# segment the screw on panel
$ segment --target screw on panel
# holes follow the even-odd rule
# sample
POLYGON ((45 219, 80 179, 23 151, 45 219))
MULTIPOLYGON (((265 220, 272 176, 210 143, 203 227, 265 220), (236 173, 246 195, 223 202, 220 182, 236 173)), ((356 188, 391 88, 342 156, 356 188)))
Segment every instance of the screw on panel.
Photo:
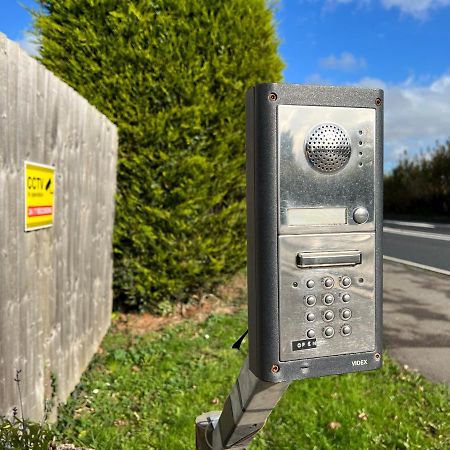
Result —
POLYGON ((278 98, 276 93, 272 92, 273 93, 270 93, 268 97, 269 101, 276 101, 277 99, 278 98))
POLYGON ((278 373, 280 369, 278 365, 274 364, 273 366, 272 364, 271 371, 273 373, 278 373))
POLYGON ((379 353, 376 353, 375 356, 375 358, 377 361, 380 360, 381 356, 379 353))
POLYGON ((381 106, 382 102, 381 98, 376 98, 375 102, 376 106, 381 106))

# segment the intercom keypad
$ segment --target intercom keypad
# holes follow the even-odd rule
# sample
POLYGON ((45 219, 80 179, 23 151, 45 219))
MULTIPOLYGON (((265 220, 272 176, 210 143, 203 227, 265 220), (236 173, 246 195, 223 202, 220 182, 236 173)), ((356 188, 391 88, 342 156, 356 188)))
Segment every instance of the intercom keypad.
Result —
POLYGON ((374 233, 320 235, 279 236, 280 266, 280 330, 284 330, 280 337, 280 350, 281 360, 286 361, 369 351, 374 351, 375 345, 374 242, 374 233), (297 255, 307 253, 325 256, 339 254, 347 254, 349 250, 361 255, 360 264, 346 265, 331 264, 318 267, 302 267, 297 264, 297 255), (314 345, 304 346, 300 344, 306 339, 314 339, 314 345))

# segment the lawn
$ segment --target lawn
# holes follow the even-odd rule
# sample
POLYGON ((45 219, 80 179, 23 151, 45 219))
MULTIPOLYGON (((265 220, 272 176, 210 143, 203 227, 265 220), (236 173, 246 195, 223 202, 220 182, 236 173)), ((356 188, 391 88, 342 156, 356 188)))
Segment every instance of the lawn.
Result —
MULTIPOLYGON (((97 354, 66 406, 60 409, 58 427, 59 439, 98 450, 123 449, 131 450, 148 449, 181 450, 194 449, 194 421, 197 415, 210 410, 220 409, 238 374, 245 355, 246 347, 239 351, 229 348, 246 327, 246 312, 242 310, 234 314, 212 314, 204 323, 188 320, 160 331, 137 336, 127 332, 112 329, 105 338, 101 352, 97 354)), ((450 449, 450 388, 429 383, 423 378, 397 365, 385 356, 383 369, 375 372, 337 376, 294 382, 270 417, 266 426, 251 446, 251 450, 300 449, 450 449)))

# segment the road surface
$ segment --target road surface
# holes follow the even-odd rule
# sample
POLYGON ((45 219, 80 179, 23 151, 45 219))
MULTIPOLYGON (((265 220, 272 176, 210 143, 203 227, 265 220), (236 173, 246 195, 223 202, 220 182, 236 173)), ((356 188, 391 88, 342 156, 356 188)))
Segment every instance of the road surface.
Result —
POLYGON ((418 371, 432 381, 450 384, 450 311, 448 307, 450 298, 450 225, 425 222, 413 222, 384 220, 384 229, 384 343, 391 355, 398 361, 418 371))
POLYGON ((384 243, 383 241, 385 259, 410 265, 434 271, 446 275, 450 275, 450 224, 442 224, 422 222, 408 222, 404 221, 384 220, 384 243))

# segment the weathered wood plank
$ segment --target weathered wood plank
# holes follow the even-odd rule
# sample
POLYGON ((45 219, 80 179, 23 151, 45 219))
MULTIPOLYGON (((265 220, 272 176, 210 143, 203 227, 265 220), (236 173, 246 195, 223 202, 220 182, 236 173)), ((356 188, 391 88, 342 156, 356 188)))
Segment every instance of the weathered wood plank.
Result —
MULTIPOLYGON (((7 97, 8 93, 7 88, 8 81, 7 58, 7 41, 5 37, 0 34, 0 168, 6 166, 6 151, 8 135, 7 119, 8 109, 7 97)), ((0 267, 6 267, 8 264, 8 234, 6 231, 8 228, 8 216, 4 214, 0 214, 0 267)), ((0 270, 0 318, 7 317, 8 274, 6 270, 0 270)), ((8 207, 8 199, 7 195, 8 177, 5 170, 0 170, 0 211, 6 211, 8 207)), ((7 331, 6 328, 0 327, 0 367, 6 368, 8 361, 7 331)), ((0 377, 0 398, 9 401, 5 378, 0 377)))

